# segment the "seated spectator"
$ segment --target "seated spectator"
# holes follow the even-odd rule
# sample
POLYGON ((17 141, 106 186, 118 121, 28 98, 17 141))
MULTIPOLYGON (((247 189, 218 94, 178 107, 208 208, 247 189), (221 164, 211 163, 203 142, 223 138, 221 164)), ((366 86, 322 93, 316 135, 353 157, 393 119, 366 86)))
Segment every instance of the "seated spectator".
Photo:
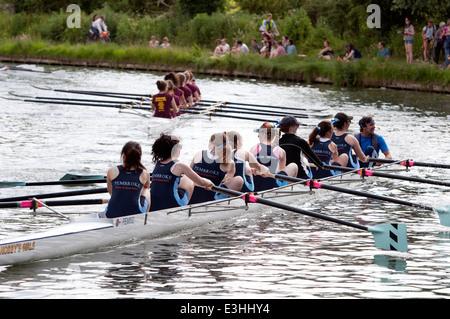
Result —
POLYGON ((260 51, 260 56, 263 58, 269 58, 271 54, 272 48, 271 42, 267 40, 266 39, 263 43, 263 46, 260 51))
POLYGON ((218 39, 214 42, 216 43, 216 47, 213 54, 213 57, 223 57, 224 55, 223 50, 221 45, 221 41, 222 40, 218 39))
POLYGON ((226 39, 224 37, 221 41, 222 51, 223 49, 223 54, 225 55, 231 52, 230 45, 228 44, 226 39))
POLYGON ((254 37, 254 39, 252 39, 252 53, 255 53, 260 54, 260 50, 261 50, 260 46, 259 46, 257 41, 254 37))
POLYGON ((246 44, 241 41, 243 40, 238 39, 236 42, 237 46, 238 54, 242 54, 241 53, 245 54, 249 53, 249 49, 247 45, 246 44))
POLYGON ((321 58, 331 60, 334 54, 333 50, 330 46, 330 42, 327 40, 325 40, 324 43, 324 49, 323 49, 319 52, 318 57, 321 58))
POLYGON ((287 35, 284 35, 282 38, 282 44, 286 51, 287 51, 288 43, 288 39, 289 39, 287 35))
POLYGON ((343 59, 345 62, 352 61, 357 61, 357 60, 362 58, 362 55, 359 50, 356 49, 353 44, 350 43, 346 45, 345 50, 346 48, 346 53, 343 59))
POLYGON ((287 55, 286 54, 286 52, 282 44, 282 41, 278 41, 276 44, 276 49, 271 52, 271 56, 269 57, 273 58, 283 56, 287 55))
POLYGON ((149 42, 149 47, 154 48, 158 48, 159 46, 159 41, 157 40, 155 35, 153 35, 152 34, 151 39, 149 42))
POLYGON ((170 47, 170 45, 169 41, 167 37, 164 37, 163 40, 163 42, 160 46, 160 47, 165 49, 170 47))
POLYGON ((389 60, 391 55, 391 54, 389 49, 385 48, 386 43, 384 41, 380 41, 378 44, 378 49, 377 55, 385 60, 389 60))
POLYGON ((286 54, 289 55, 297 55, 297 51, 292 39, 288 39, 287 42, 286 54))

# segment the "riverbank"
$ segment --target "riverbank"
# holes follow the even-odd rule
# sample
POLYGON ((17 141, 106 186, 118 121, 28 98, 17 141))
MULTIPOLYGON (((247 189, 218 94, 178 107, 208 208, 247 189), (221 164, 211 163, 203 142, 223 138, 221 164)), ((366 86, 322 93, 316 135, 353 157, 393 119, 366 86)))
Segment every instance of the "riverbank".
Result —
POLYGON ((314 57, 304 58, 288 56, 275 59, 263 59, 256 55, 251 54, 239 56, 230 55, 223 58, 211 58, 211 52, 196 47, 192 49, 184 48, 174 48, 166 50, 152 50, 145 46, 129 46, 113 44, 104 45, 94 44, 89 45, 79 44, 55 44, 44 41, 3 41, 0 45, 0 59, 1 63, 35 64, 57 66, 68 66, 102 68, 159 72, 180 71, 191 69, 197 74, 227 77, 239 77, 291 81, 313 84, 317 83, 334 85, 340 87, 375 88, 385 88, 450 94, 450 70, 441 70, 435 65, 418 63, 408 64, 398 60, 384 61, 377 59, 365 60, 349 63, 321 60, 314 57))

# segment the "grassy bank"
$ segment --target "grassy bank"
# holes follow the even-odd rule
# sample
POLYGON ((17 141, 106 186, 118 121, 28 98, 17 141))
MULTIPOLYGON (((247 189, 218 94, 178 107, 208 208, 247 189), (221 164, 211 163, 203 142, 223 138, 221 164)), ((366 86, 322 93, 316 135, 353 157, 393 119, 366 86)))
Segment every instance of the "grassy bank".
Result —
POLYGON ((64 43, 57 44, 41 40, 5 40, 0 43, 0 56, 7 57, 30 57, 56 60, 67 65, 75 65, 77 61, 90 61, 95 63, 89 65, 94 66, 96 62, 106 62, 109 67, 118 67, 127 64, 149 66, 165 66, 164 70, 169 70, 174 67, 191 68, 196 72, 209 74, 216 73, 282 80, 304 81, 310 83, 323 81, 330 82, 337 86, 357 87, 372 86, 389 86, 388 83, 401 82, 407 88, 409 82, 415 88, 420 87, 424 90, 434 91, 433 86, 450 88, 450 70, 441 70, 437 67, 426 64, 407 64, 400 60, 384 61, 377 59, 364 59, 353 63, 321 60, 314 57, 306 58, 287 56, 274 59, 263 59, 256 55, 251 54, 239 56, 230 55, 223 58, 211 58, 211 52, 198 47, 190 48, 175 47, 167 50, 158 49, 154 50, 150 49, 145 45, 93 44, 89 45, 64 43))

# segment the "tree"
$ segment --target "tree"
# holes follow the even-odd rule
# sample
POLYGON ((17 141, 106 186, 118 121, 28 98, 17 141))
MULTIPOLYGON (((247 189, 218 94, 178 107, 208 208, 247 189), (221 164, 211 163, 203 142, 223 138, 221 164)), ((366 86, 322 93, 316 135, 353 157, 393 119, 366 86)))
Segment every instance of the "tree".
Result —
POLYGON ((179 13, 183 14, 187 13, 191 16, 202 13, 211 14, 225 8, 226 0, 177 0, 175 5, 176 9, 179 13))

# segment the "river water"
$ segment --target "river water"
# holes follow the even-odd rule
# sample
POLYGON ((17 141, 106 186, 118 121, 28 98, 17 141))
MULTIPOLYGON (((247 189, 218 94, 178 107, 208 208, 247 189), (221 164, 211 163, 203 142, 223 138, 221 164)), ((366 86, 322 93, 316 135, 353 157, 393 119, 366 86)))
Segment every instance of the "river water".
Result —
MULTIPOLYGON (((319 194, 300 198, 293 205, 364 225, 371 225, 388 222, 407 223, 409 252, 403 253, 383 251, 375 247, 370 233, 292 213, 263 207, 258 212, 155 239, 107 249, 95 253, 74 256, 11 267, 0 267, 0 298, 338 298, 450 298, 450 229, 440 225, 437 213, 328 191, 319 194)), ((152 165, 150 152, 155 136, 148 133, 149 119, 133 114, 119 113, 117 109, 95 107, 43 104, 1 99, 0 124, 0 180, 17 181, 34 181, 57 180, 66 173, 89 174, 105 174, 108 167, 119 163, 121 147, 129 140, 140 141, 144 152, 144 163, 151 171, 152 165)), ((250 79, 207 78, 200 76, 196 78, 205 99, 288 106, 308 109, 308 114, 345 112, 355 117, 351 130, 356 133, 358 118, 370 114, 374 115, 379 134, 385 138, 395 159, 413 159, 425 162, 449 163, 450 145, 449 123, 450 115, 450 98, 444 95, 378 89, 354 90, 280 82, 274 83, 250 79)), ((145 93, 156 93, 156 80, 161 78, 161 74, 76 68, 66 68, 66 77, 13 73, 0 80, 0 96, 11 97, 9 91, 32 96, 64 96, 74 98, 96 98, 39 90, 30 85, 48 86, 52 88, 145 93)), ((195 118, 181 121, 172 133, 181 137, 183 142, 182 161, 189 163, 196 152, 206 147, 209 136, 216 131, 237 130, 244 136, 246 149, 258 141, 253 130, 259 126, 259 122, 216 117, 211 119, 195 118)), ((351 186, 357 189, 433 206, 450 205, 450 190, 446 187, 379 178, 351 186)), ((0 238, 52 227, 65 222, 59 218, 39 215, 34 218, 27 209, 1 209, 0 214, 0 238)), ((50 186, 1 188, 0 197, 4 197, 83 189, 79 187, 50 186)), ((395 172, 404 175, 450 181, 450 170, 413 167, 409 172, 395 172)), ((298 134, 305 138, 319 119, 305 118, 298 134)), ((78 206, 57 209, 68 213, 78 211, 78 206)), ((91 212, 102 209, 90 206, 91 212)), ((99 198, 107 194, 89 196, 99 198)))

